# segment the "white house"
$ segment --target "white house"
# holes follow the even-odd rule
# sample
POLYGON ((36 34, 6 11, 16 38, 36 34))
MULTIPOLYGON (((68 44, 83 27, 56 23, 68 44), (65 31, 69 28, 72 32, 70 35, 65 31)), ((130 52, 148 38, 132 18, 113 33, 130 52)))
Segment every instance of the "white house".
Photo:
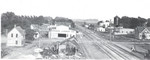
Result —
POLYGON ((101 27, 105 27, 106 28, 110 26, 110 22, 108 21, 104 22, 103 22, 98 25, 101 27))
POLYGON ((86 24, 87 25, 83 25, 87 28, 90 26, 86 24))
POLYGON ((140 39, 150 39, 150 27, 137 27, 135 30, 135 38, 140 39))
POLYGON ((126 28, 115 28, 114 33, 114 35, 125 35, 130 34, 134 34, 134 29, 126 28))
POLYGON ((20 26, 16 26, 16 24, 13 29, 7 34, 7 46, 23 46, 25 36, 25 32, 20 26))
POLYGON ((103 27, 99 27, 98 26, 97 31, 103 32, 106 32, 105 28, 103 27))
POLYGON ((76 36, 76 31, 69 29, 69 27, 62 25, 58 26, 54 27, 56 28, 52 27, 54 28, 50 30, 48 35, 50 39, 51 38, 61 38, 65 39, 71 37, 72 36, 76 36))

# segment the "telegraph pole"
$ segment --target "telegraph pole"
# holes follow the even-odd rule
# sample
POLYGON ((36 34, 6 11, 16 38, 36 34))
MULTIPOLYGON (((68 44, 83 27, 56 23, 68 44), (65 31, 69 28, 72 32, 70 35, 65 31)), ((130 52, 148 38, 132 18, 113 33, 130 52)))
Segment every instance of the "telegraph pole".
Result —
POLYGON ((112 40, 111 37, 112 30, 110 30, 110 42, 112 40))

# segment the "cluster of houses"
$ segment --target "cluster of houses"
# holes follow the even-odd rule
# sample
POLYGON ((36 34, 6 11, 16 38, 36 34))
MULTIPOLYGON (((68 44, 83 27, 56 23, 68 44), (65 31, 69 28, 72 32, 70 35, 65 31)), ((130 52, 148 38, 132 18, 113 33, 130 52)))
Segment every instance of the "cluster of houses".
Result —
POLYGON ((50 58, 54 56, 51 54, 48 53, 51 52, 55 54, 55 55, 59 55, 59 58, 65 58, 69 56, 71 56, 68 58, 81 58, 82 56, 81 57, 82 53, 81 49, 78 43, 78 40, 73 36, 69 38, 59 42, 54 43, 51 47, 45 48, 44 47, 44 51, 43 49, 41 56, 42 54, 43 58, 47 58, 50 57, 50 58))
MULTIPOLYGON (((98 28, 96 28, 97 31, 102 32, 106 32, 113 33, 115 35, 132 35, 135 37, 133 38, 140 39, 150 39, 150 27, 142 26, 139 27, 139 26, 136 28, 135 29, 127 28, 121 27, 123 26, 114 27, 110 25, 112 23, 108 21, 107 21, 105 22, 100 23, 98 28)), ((114 23, 115 23, 115 22, 114 21, 114 23)))
POLYGON ((106 30, 111 28, 110 25, 111 22, 109 21, 101 21, 103 22, 99 23, 98 27, 96 29, 97 31, 104 32, 108 31, 109 30, 106 30))
MULTIPOLYGON (((45 38, 54 39, 52 38, 65 39, 72 37, 70 36, 75 36, 76 38, 76 31, 69 27, 70 26, 60 25, 54 25, 44 24, 40 26, 41 25, 31 24, 30 29, 34 30, 34 32, 35 30, 37 34, 33 37, 40 38, 45 38)), ((23 29, 19 26, 14 25, 14 28, 10 30, 8 34, 7 35, 7 44, 5 45, 10 46, 23 46, 24 44, 25 38, 25 34, 26 34, 24 29, 23 29)))

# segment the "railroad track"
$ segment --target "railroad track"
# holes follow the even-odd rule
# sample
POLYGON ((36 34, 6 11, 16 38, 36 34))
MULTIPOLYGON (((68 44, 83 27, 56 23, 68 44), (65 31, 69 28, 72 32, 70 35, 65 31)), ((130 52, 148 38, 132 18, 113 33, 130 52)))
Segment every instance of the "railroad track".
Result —
POLYGON ((114 55, 108 52, 110 51, 105 50, 107 49, 102 48, 102 46, 98 44, 92 44, 95 46, 100 50, 101 50, 101 52, 105 53, 107 56, 113 60, 117 60, 118 59, 114 56, 112 56, 114 55))
MULTIPOLYGON (((140 57, 134 54, 132 52, 128 51, 113 43, 109 42, 109 40, 106 40, 108 44, 109 43, 109 45, 113 46, 126 53, 126 54, 128 54, 129 56, 132 56, 132 60, 133 58, 135 59, 138 60, 138 59, 143 59, 140 57)), ((94 37, 97 37, 98 39, 97 40, 101 40, 99 38, 102 38, 96 34, 94 35, 94 37)), ((93 35, 92 35, 93 36, 93 35)))
MULTIPOLYGON (((101 45, 98 43, 94 43, 95 46, 99 48, 98 49, 102 51, 109 57, 113 60, 130 60, 129 56, 124 54, 124 53, 120 51, 115 49, 115 48, 111 46, 109 46, 113 44, 108 45, 110 44, 108 44, 109 41, 104 42, 103 40, 103 42, 101 40, 100 37, 99 37, 96 35, 90 34, 86 32, 88 31, 82 31, 85 29, 81 29, 81 30, 85 35, 85 37, 89 40, 93 40, 100 41, 103 43, 101 43, 101 45), (110 51, 111 51, 111 52, 110 53, 110 51), (114 56, 115 55, 117 56, 114 56)), ((129 53, 128 51, 124 50, 122 51, 124 51, 129 53)), ((136 55, 134 55, 130 53, 131 54, 131 55, 135 56, 136 55)), ((89 30, 88 32, 90 32, 89 30)), ((91 30, 91 32, 92 32, 92 31, 91 30)), ((114 46, 115 45, 113 45, 113 46, 114 46)), ((121 47, 120 48, 121 50, 121 47)), ((122 47, 122 49, 123 49, 123 48, 122 47)), ((136 56, 136 57, 137 57, 138 56, 136 56)))
POLYGON ((86 58, 90 58, 92 56, 90 56, 88 51, 86 49, 84 45, 83 43, 82 45, 83 41, 81 41, 81 39, 77 38, 78 41, 79 39, 81 44, 80 46, 81 47, 84 54, 85 56, 86 54, 86 58))
POLYGON ((136 58, 142 58, 138 56, 124 49, 117 45, 111 43, 111 45, 115 46, 116 47, 125 52, 128 54, 129 54, 136 58))
MULTIPOLYGON (((101 50, 108 56, 109 56, 109 58, 111 58, 112 60, 131 60, 126 56, 124 54, 120 52, 108 45, 107 43, 102 42, 101 45, 97 43, 94 44, 96 46, 101 50), (114 56, 115 55, 115 56, 114 56)), ((91 36, 88 36, 89 38, 93 38, 91 36)), ((96 38, 94 40, 98 40, 96 38)), ((94 37, 93 37, 94 38, 94 37)))
MULTIPOLYGON (((141 58, 132 53, 122 48, 117 45, 112 43, 107 40, 108 41, 102 44, 104 45, 108 48, 115 52, 115 53, 121 57, 125 60, 132 60, 133 58, 137 60, 141 58), (132 59, 131 57, 132 55, 132 59), (109 44, 108 45, 108 43, 109 43, 109 44), (116 48, 118 49, 115 49, 116 48), (122 51, 124 52, 121 52, 122 51)), ((101 40, 97 37, 100 37, 95 34, 95 35, 92 34, 91 36, 95 37, 97 41, 98 39, 98 41, 101 40)))

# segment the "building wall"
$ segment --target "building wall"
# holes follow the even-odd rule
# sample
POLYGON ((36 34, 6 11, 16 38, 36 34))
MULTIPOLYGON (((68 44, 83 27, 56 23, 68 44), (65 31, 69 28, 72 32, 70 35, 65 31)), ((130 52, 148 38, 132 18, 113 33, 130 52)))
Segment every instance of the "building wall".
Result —
MULTIPOLYGON (((150 39, 150 33, 145 33, 144 36, 145 34, 145 39, 150 39)), ((138 38, 139 39, 143 39, 142 34, 143 36, 143 33, 139 33, 138 38)))
MULTIPOLYGON (((53 30, 49 32, 49 38, 61 38, 61 37, 58 37, 58 34, 66 34, 66 37, 64 37, 64 38, 69 38, 70 37, 73 36, 73 35, 76 36, 76 32, 74 31, 69 30, 67 31, 65 30, 65 31, 60 31, 60 30, 53 30)), ((63 38, 63 37, 62 37, 63 38)))
POLYGON ((7 46, 22 46, 23 44, 24 35, 23 37, 20 33, 21 32, 19 32, 15 29, 14 29, 10 31, 7 36, 7 46), (16 34, 18 34, 17 38, 16 35, 16 34), (16 43, 17 40, 17 45, 16 43), (13 33, 13 37, 12 35, 13 33))
POLYGON ((135 35, 134 33, 135 37, 135 38, 140 39, 140 37, 139 33, 135 30, 135 35))
POLYGON ((114 32, 114 35, 125 35, 130 34, 134 34, 134 29, 126 29, 120 28, 122 29, 118 29, 118 30, 114 32))
POLYGON ((100 27, 96 29, 98 30, 96 31, 105 32, 105 28, 100 27))
POLYGON ((69 27, 63 26, 59 26, 57 27, 55 28, 57 29, 51 29, 53 30, 49 31, 49 35, 48 33, 49 38, 65 38, 63 39, 68 38, 74 35, 75 37, 76 35, 76 31, 72 30, 69 29, 69 27), (66 34, 66 37, 59 37, 58 34, 66 34))
POLYGON ((110 22, 103 22, 102 24, 101 22, 99 26, 103 27, 103 25, 106 29, 110 24, 110 22))

